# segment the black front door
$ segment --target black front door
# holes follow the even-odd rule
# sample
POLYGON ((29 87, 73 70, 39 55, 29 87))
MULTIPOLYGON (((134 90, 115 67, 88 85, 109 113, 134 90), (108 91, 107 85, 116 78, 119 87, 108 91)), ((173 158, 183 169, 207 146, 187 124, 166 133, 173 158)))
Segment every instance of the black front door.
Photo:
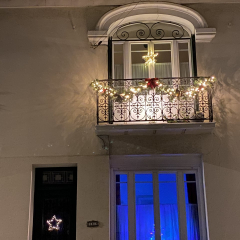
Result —
POLYGON ((34 206, 33 229, 33 240, 76 240, 76 197, 77 175, 77 168, 37 168, 35 172, 35 185, 34 206))

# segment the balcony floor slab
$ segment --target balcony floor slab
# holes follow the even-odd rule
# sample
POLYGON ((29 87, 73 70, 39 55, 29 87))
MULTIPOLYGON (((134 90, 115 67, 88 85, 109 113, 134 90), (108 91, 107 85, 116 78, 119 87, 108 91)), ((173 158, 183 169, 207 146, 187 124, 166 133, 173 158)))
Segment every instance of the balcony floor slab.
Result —
POLYGON ((152 135, 175 134, 204 134, 211 133, 215 127, 215 122, 192 122, 188 123, 162 123, 136 124, 130 123, 132 124, 101 124, 96 126, 96 135, 100 136, 107 135, 111 136, 112 135, 152 135))

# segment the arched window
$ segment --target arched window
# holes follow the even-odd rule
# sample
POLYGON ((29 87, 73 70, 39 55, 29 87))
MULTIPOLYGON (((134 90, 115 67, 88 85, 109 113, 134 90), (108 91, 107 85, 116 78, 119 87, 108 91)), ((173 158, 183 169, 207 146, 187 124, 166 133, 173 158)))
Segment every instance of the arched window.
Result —
POLYGON ((191 37, 189 30, 185 30, 181 25, 175 23, 163 21, 161 22, 132 22, 119 27, 110 37, 109 48, 113 59, 109 59, 112 64, 110 64, 109 74, 113 79, 158 78, 187 77, 193 76, 194 68, 191 54, 193 46, 191 37), (155 54, 156 63, 151 65, 145 64, 144 55, 148 55, 151 54, 155 54))

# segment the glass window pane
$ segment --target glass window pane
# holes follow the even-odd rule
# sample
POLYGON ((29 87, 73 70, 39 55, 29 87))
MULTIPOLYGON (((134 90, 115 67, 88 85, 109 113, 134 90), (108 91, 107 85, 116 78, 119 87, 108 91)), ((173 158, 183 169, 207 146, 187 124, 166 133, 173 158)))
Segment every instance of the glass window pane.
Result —
POLYGON ((152 174, 136 174, 134 179, 138 178, 141 182, 142 183, 136 182, 135 185, 135 189, 136 211, 136 239, 138 240, 155 239, 154 226, 154 220, 153 199, 153 183, 149 182, 150 176, 148 176, 152 174), (147 180, 147 183, 142 181, 147 180))
POLYGON ((176 181, 176 174, 161 173, 160 175, 159 173, 159 182, 164 181, 162 182, 171 181, 176 181))
POLYGON ((179 56, 180 72, 180 77, 190 77, 189 62, 189 58, 188 43, 180 43, 178 44, 179 48, 179 56))
POLYGON ((123 44, 114 44, 114 78, 117 79, 123 79, 124 74, 122 73, 124 73, 123 66, 123 44))
POLYGON ((160 225, 161 234, 161 238, 164 239, 170 239, 179 240, 179 231, 178 214, 177 195, 176 174, 159 174, 159 179, 161 179, 161 182, 159 182, 159 189, 160 211, 160 219, 161 227, 160 225), (171 178, 171 182, 167 182, 170 180, 171 178))
POLYGON ((127 180, 127 175, 125 174, 119 174, 117 175, 116 176, 116 240, 128 240, 128 187, 127 182, 121 183, 117 181, 126 180, 127 180))
POLYGON ((145 60, 142 58, 143 56, 148 54, 148 44, 131 44, 131 50, 132 68, 132 78, 146 78, 149 76, 149 72, 148 65, 145 64, 145 60))
POLYGON ((152 178, 153 180, 152 175, 152 174, 135 174, 135 182, 152 182, 152 178))
POLYGON ((166 50, 171 51, 171 47, 170 43, 163 43, 161 44, 155 44, 154 46, 155 52, 158 52, 158 50, 163 51, 164 50, 168 51, 166 50))
POLYGON ((155 77, 159 78, 172 77, 172 73, 171 56, 171 44, 169 43, 166 43, 162 44, 154 44, 154 53, 158 53, 158 56, 156 57, 155 70, 155 77))
POLYGON ((179 48, 180 50, 184 50, 188 51, 188 43, 179 43, 179 48))
POLYGON ((195 174, 184 174, 184 181, 195 181, 195 174))
POLYGON ((193 182, 193 178, 195 181, 195 174, 184 174, 184 178, 185 182, 184 181, 185 191, 186 211, 187 224, 187 228, 188 240, 200 240, 199 229, 199 218, 198 214, 197 195, 196 182, 193 182))
POLYGON ((127 182, 127 174, 117 174, 116 177, 116 182, 127 182))

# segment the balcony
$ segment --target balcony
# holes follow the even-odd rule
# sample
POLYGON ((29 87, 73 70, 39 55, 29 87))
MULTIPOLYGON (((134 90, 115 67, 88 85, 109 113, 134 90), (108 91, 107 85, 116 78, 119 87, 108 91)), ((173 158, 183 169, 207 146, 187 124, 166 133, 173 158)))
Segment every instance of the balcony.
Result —
POLYGON ((110 79, 98 81, 98 85, 97 104, 97 125, 96 129, 97 135, 122 134, 151 134, 174 133, 200 133, 211 132, 215 125, 213 122, 212 97, 212 84, 204 88, 201 86, 196 87, 196 82, 200 82, 208 81, 209 77, 186 77, 182 78, 143 79, 110 79), (193 95, 189 94, 189 88, 195 89, 193 95), (154 83, 156 85, 150 85, 154 83))

